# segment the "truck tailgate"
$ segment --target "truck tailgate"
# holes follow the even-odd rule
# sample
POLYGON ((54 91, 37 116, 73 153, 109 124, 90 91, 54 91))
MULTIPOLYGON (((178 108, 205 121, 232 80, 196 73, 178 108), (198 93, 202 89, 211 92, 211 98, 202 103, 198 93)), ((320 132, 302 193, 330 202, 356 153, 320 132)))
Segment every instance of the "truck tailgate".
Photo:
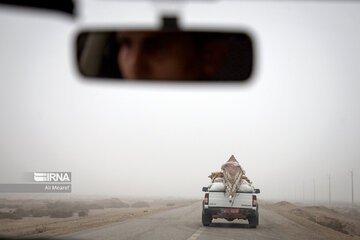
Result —
POLYGON ((228 198, 225 194, 225 192, 209 192, 209 205, 208 203, 209 208, 213 207, 234 208, 247 208, 251 209, 252 207, 252 193, 236 193, 236 196, 233 198, 228 198))

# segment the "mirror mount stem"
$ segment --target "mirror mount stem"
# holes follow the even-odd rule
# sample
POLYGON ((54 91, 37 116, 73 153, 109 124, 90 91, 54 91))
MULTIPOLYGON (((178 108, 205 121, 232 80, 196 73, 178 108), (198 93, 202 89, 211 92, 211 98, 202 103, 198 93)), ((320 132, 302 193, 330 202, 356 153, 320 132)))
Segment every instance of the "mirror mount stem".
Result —
POLYGON ((178 31, 180 30, 178 24, 178 18, 175 16, 163 16, 162 19, 162 25, 161 30, 168 31, 178 31))

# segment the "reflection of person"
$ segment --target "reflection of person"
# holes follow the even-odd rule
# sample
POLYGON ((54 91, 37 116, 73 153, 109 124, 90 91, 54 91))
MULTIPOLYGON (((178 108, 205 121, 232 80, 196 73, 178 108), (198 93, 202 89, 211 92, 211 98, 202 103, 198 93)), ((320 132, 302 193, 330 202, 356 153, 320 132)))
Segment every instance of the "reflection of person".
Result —
POLYGON ((218 39, 192 33, 170 32, 121 32, 116 35, 120 46, 117 59, 118 65, 124 79, 143 79, 166 80, 210 80, 222 64, 224 58, 227 50, 227 42, 223 39, 218 39))

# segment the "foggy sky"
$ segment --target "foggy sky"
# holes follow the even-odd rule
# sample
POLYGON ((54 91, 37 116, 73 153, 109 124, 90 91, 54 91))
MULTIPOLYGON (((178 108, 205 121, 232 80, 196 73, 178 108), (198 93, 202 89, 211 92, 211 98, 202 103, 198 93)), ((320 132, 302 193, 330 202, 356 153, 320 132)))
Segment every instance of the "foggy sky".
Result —
POLYGON ((116 6, 107 11, 93 2, 81 2, 80 18, 74 20, 55 14, 0 6, 0 80, 0 183, 17 182, 23 172, 44 171, 72 171, 73 194, 100 194, 138 196, 202 197, 201 187, 209 184, 208 175, 213 171, 219 171, 222 165, 233 153, 256 187, 261 189, 260 199, 312 200, 314 180, 317 200, 326 201, 328 196, 328 176, 331 174, 333 201, 350 201, 350 170, 354 169, 355 201, 360 202, 360 103, 359 99, 360 83, 360 30, 358 26, 360 4, 352 2, 342 3, 324 2, 228 2, 212 3, 204 7, 205 3, 183 4, 179 10, 183 27, 212 27, 248 30, 255 43, 255 70, 250 84, 205 85, 120 83, 114 84, 88 82, 80 77, 75 68, 74 57, 74 41, 76 32, 83 27, 100 21, 104 24, 119 20, 119 26, 132 26, 159 25, 156 15, 160 7, 138 1, 136 11, 127 3, 110 2, 116 6))

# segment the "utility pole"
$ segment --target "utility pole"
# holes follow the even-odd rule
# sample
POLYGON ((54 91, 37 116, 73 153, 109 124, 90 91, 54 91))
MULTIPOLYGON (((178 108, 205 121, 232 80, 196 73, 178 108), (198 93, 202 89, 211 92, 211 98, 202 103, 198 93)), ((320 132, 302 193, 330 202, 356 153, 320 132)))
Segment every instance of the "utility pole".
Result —
POLYGON ((331 175, 329 175, 329 204, 331 204, 331 175))
POLYGON ((313 178, 313 191, 314 203, 316 200, 316 196, 315 183, 315 178, 313 178))
POLYGON ((290 194, 291 189, 290 191, 290 186, 288 186, 288 192, 287 190, 288 195, 287 199, 288 199, 289 202, 291 198, 291 192, 290 194))
POLYGON ((303 199, 303 203, 305 201, 304 192, 304 180, 302 183, 302 189, 303 199))
POLYGON ((352 204, 354 204, 354 192, 353 177, 353 169, 352 169, 350 174, 351 176, 351 190, 352 204))

